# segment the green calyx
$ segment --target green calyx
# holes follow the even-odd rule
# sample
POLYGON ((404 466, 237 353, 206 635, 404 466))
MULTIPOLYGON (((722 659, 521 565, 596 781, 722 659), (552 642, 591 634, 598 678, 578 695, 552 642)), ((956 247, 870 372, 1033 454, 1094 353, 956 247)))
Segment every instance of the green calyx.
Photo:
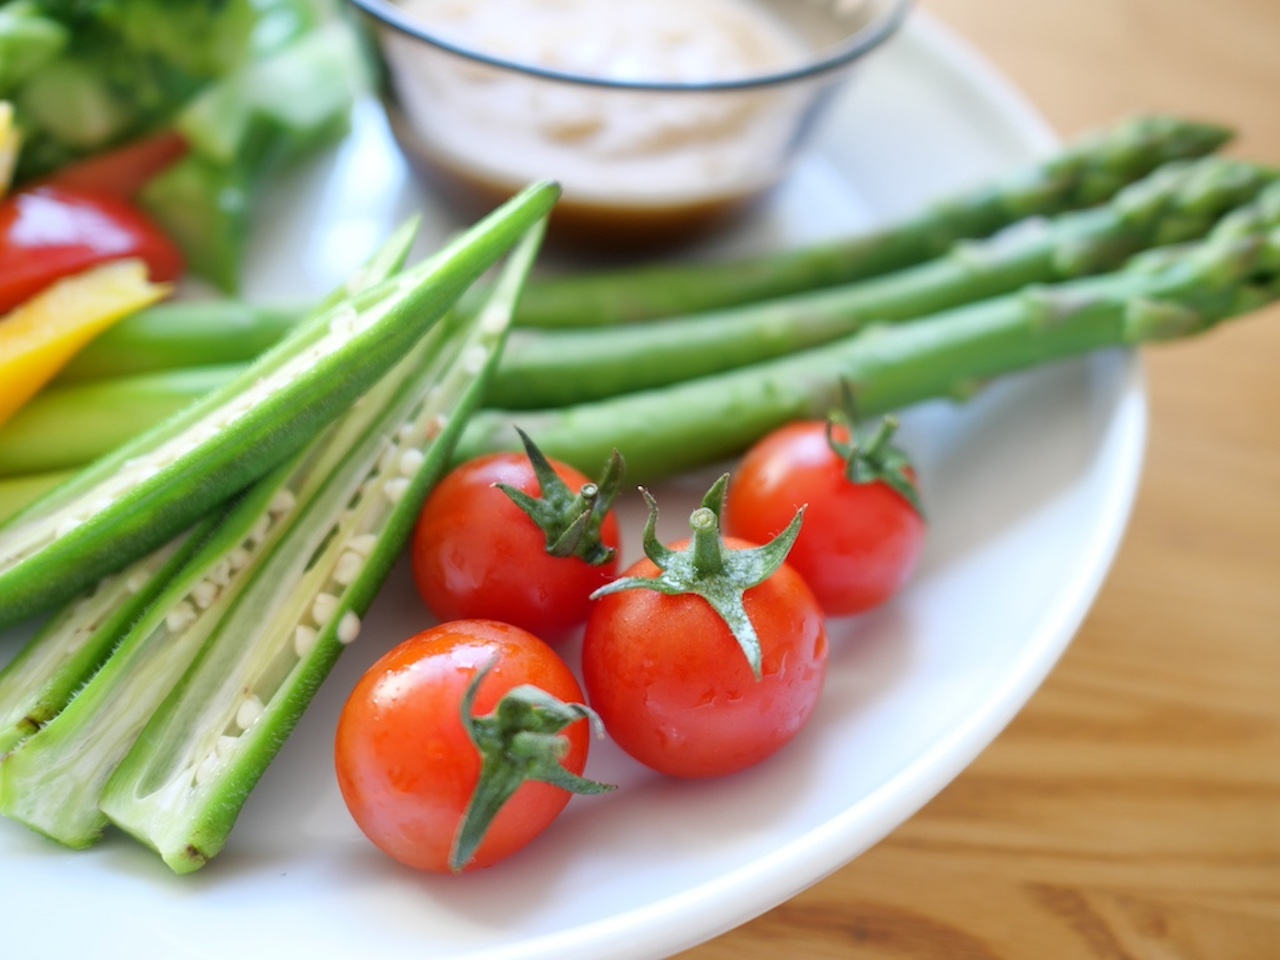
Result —
POLYGON ((673 550, 660 543, 656 535, 658 509, 656 501, 647 490, 641 490, 650 508, 643 535, 643 546, 646 556, 660 569, 657 577, 621 577, 596 590, 592 599, 630 589, 647 589, 668 595, 696 595, 702 597, 726 623, 745 655, 757 680, 762 677, 762 652, 759 639, 744 607, 745 591, 766 581, 782 566, 801 528, 803 508, 776 538, 763 546, 741 549, 729 549, 721 536, 720 524, 729 476, 725 474, 716 481, 689 519, 693 535, 688 548, 673 550))
POLYGON ((527 434, 516 428, 541 489, 541 496, 535 497, 506 484, 496 484, 545 534, 548 554, 559 558, 576 557, 593 566, 603 565, 613 558, 615 550, 601 542, 601 527, 619 492, 624 468, 623 460, 615 448, 597 482, 584 484, 578 491, 573 491, 558 475, 549 461, 527 434))
POLYGON ((828 445, 845 464, 845 477, 853 484, 883 483, 903 497, 920 517, 926 516, 908 455, 892 443, 892 438, 898 427, 897 418, 890 416, 883 417, 872 431, 859 437, 852 393, 846 382, 842 384, 844 403, 843 409, 834 411, 828 417, 826 432, 828 445), (836 433, 841 427, 847 434, 848 440, 840 439, 836 433))
POLYGON ((513 688, 502 698, 490 715, 474 716, 474 699, 481 683, 492 668, 492 662, 477 674, 464 695, 461 709, 464 727, 482 757, 481 775, 450 854, 450 868, 458 873, 472 860, 498 812, 526 781, 539 781, 573 793, 592 795, 613 791, 615 786, 583 778, 564 768, 562 761, 569 747, 561 733, 566 727, 585 719, 592 723, 598 736, 603 732, 597 715, 583 704, 565 703, 532 684, 513 688))

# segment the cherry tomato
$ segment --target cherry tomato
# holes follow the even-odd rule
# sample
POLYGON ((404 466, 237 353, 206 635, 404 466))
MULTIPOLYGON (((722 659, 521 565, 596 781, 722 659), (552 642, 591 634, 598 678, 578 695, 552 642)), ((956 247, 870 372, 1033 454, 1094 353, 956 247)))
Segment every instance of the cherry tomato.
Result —
MULTIPOLYGON (((365 835, 390 857, 417 869, 449 873, 451 851, 481 776, 482 759, 462 721, 464 698, 475 677, 488 667, 473 704, 475 715, 488 714, 511 689, 528 683, 569 704, 583 701, 581 689, 571 671, 549 646, 524 630, 492 621, 461 621, 441 624, 406 641, 378 660, 357 684, 344 707, 337 727, 335 757, 338 784, 351 814, 365 835)), ((572 794, 545 782, 524 782, 497 813, 466 870, 489 866, 522 848, 542 832, 562 811, 572 794)), ((580 775, 586 764, 590 731, 587 723, 577 722, 561 731, 565 749, 560 761, 570 773, 580 775)))
POLYGON ((7 312, 57 280, 108 261, 138 257, 148 265, 151 281, 165 282, 177 279, 183 271, 183 259, 176 245, 130 203, 116 196, 49 184, 17 193, 0 202, 0 315, 7 312))
MULTIPOLYGON (((825 623, 814 597, 799 575, 784 564, 762 583, 743 592, 742 603, 761 644, 761 676, 757 680, 740 645, 720 615, 700 596, 632 589, 603 596, 596 600, 586 627, 582 653, 583 677, 590 705, 598 713, 612 739, 635 759, 664 774, 689 778, 705 778, 731 773, 757 764, 790 742, 809 721, 819 698, 828 666, 825 623)), ((654 578, 659 568, 645 558, 625 572, 624 576, 654 578)), ((729 548, 747 548, 753 544, 729 538, 724 541, 729 548)), ((687 541, 672 546, 683 550, 687 541)))
MULTIPOLYGON (((786 562, 804 577, 828 616, 852 615, 871 609, 894 595, 912 575, 923 549, 926 522, 908 500, 884 482, 854 483, 845 476, 845 463, 828 442, 825 422, 805 422, 785 426, 762 439, 746 454, 733 477, 726 506, 725 529, 733 535, 751 539, 766 539, 784 528, 800 505, 807 505, 804 524, 786 562)), ((837 442, 847 441, 848 430, 836 426, 837 442)))
MULTIPOLYGON (((549 554, 545 532, 495 484, 502 483, 533 496, 542 489, 528 456, 514 453, 485 456, 460 466, 439 482, 424 506, 412 537, 411 556, 416 585, 427 606, 441 619, 486 618, 512 623, 554 642, 586 620, 592 592, 616 575, 619 536, 617 519, 611 511, 600 526, 600 542, 615 552, 611 560, 596 566, 576 556, 557 557, 549 554)), ((574 492, 590 481, 582 474, 568 465, 551 461, 555 474, 574 492)))

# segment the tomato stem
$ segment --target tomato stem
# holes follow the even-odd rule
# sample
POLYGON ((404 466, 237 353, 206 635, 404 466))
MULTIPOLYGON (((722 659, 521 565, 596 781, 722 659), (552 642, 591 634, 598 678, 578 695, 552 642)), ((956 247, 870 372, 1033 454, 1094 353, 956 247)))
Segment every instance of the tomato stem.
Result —
POLYGON ((744 592, 770 578, 784 562, 799 533, 804 510, 800 509, 788 527, 773 540, 763 546, 730 550, 724 543, 720 529, 729 475, 724 473, 713 485, 703 499, 702 505, 691 514, 692 541, 686 549, 674 550, 660 543, 656 535, 658 508, 656 501, 647 490, 641 490, 650 508, 643 536, 643 551, 659 570, 657 577, 622 577, 594 591, 592 599, 629 589, 647 589, 669 595, 697 595, 707 601, 727 625, 746 657, 757 680, 762 679, 762 653, 759 639, 744 606, 744 592))
POLYGON ((522 685, 509 691, 490 714, 476 717, 473 704, 480 685, 493 667, 492 661, 476 674, 464 695, 461 708, 463 725, 482 758, 481 774, 450 853, 449 869, 459 873, 471 862, 497 814, 526 781, 539 781, 573 793, 590 795, 612 791, 616 787, 579 776, 562 766, 568 744, 560 732, 577 721, 588 720, 602 734, 601 722, 592 710, 583 704, 566 703, 533 685, 522 685))
POLYGON ((849 482, 858 485, 883 483, 904 498, 919 517, 924 518, 925 512, 909 459, 904 451, 891 442, 898 427, 898 420, 892 415, 883 417, 864 439, 859 437, 855 398, 847 379, 840 382, 843 407, 829 413, 826 429, 827 442, 832 452, 845 463, 844 475, 849 482))
POLYGON ((528 435, 516 427, 540 488, 540 497, 532 496, 508 484, 498 483, 494 485, 508 496, 545 534, 547 553, 557 558, 576 557, 595 567, 611 562, 616 552, 601 539, 601 528, 619 493, 624 467, 621 455, 614 449, 597 482, 584 484, 575 494, 556 472, 552 464, 528 435))

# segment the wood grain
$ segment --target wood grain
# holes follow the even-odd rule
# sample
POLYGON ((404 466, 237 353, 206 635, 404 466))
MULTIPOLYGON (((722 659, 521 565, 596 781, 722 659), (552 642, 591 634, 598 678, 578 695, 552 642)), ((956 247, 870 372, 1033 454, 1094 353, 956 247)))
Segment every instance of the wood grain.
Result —
MULTIPOLYGON (((1127 538, 1091 614, 1059 667, 1007 731, 936 800, 870 852, 785 905, 680 957, 684 960, 775 958, 865 960, 1277 960, 1280 956, 1280 310, 1273 309, 1202 339, 1145 351, 1151 423, 1144 477, 1127 538)), ((1233 153, 1280 166, 1280 0, 922 0, 926 10, 957 30, 1015 81, 1065 136, 1144 110, 1161 109, 1228 122, 1241 131, 1233 153)))

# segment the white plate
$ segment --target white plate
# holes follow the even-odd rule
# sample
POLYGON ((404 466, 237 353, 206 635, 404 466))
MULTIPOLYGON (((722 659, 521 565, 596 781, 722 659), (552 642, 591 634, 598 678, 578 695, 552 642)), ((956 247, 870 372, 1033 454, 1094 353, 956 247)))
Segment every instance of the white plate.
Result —
MULTIPOLYGON (((311 958, 651 958, 694 945, 769 909, 858 855, 918 809, 976 756, 1026 701, 1071 639, 1099 586, 1126 522, 1140 467, 1145 409, 1138 365, 1131 354, 1116 352, 1006 380, 961 410, 939 403, 909 412, 901 437, 919 461, 933 521, 926 562, 910 589, 882 613, 834 625, 829 687, 813 724, 787 751, 755 769, 718 782, 673 782, 646 773, 605 743, 597 743, 587 774, 622 785, 608 798, 577 798, 544 838, 505 865, 459 878, 424 876, 396 867, 363 840, 345 812, 331 773, 331 735, 342 700, 364 665, 427 622, 401 569, 370 614, 370 628, 341 664, 249 802, 226 851, 202 873, 179 879, 133 842, 116 837, 85 853, 66 852, 9 823, 0 823, 0 896, 5 956, 311 958)), ((919 18, 865 69, 828 117, 822 143, 749 236, 755 246, 853 230, 1045 151, 1053 139, 1043 124, 991 70, 929 21, 919 18)), ((328 288, 421 199, 371 109, 347 145, 273 194, 255 245, 252 294, 291 296, 328 288)), ((660 490, 668 533, 679 532, 695 493, 689 482, 660 490)), ((16 650, 21 631, 0 635, 0 661, 16 650)), ((451 225, 429 207, 427 221, 438 237, 451 225)), ((639 504, 627 503, 628 529, 638 530, 639 504)))

